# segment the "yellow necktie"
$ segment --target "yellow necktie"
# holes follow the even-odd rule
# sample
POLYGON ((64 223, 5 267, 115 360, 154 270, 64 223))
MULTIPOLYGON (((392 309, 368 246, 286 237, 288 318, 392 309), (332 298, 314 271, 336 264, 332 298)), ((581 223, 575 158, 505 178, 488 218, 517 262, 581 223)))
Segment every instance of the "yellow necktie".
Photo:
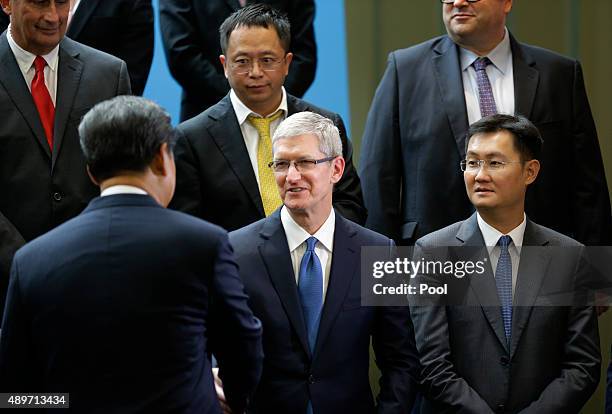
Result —
POLYGON ((279 207, 282 203, 275 180, 273 171, 268 167, 268 163, 272 160, 272 146, 270 132, 270 124, 277 119, 282 116, 282 111, 280 110, 271 116, 266 118, 262 118, 249 115, 247 120, 257 129, 259 136, 259 141, 257 155, 257 159, 260 193, 262 199, 265 215, 268 216, 279 207))

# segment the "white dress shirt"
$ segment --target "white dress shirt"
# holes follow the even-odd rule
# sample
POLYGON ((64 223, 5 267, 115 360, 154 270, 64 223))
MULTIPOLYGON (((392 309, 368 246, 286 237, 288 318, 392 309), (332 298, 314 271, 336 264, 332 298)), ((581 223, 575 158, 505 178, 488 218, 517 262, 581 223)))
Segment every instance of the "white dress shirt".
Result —
POLYGON ((107 188, 101 192, 100 196, 102 197, 119 194, 134 194, 147 195, 148 193, 144 190, 138 187, 133 186, 129 185, 114 185, 107 188))
POLYGON ((241 101, 233 90, 230 91, 230 99, 237 118, 252 166, 259 187, 259 179, 257 158, 257 154, 259 142, 259 135, 257 130, 247 119, 249 115, 262 118, 273 114, 280 110, 284 111, 281 116, 270 124, 270 136, 272 137, 277 127, 287 116, 287 96, 284 87, 282 89, 282 98, 279 107, 270 114, 258 114, 252 111, 241 101))
MULTIPOLYGON (((13 38, 11 32, 11 24, 7 30, 7 40, 28 87, 31 92, 31 85, 35 75, 34 61, 37 56, 20 47, 13 38)), ((56 106, 57 76, 59 44, 48 54, 42 56, 47 63, 44 69, 45 84, 48 90, 54 106, 56 106)))
MULTIPOLYGON (((498 261, 501 253, 501 248, 497 244, 500 237, 505 235, 484 221, 481 216, 477 213, 477 217, 478 225, 483 236, 487 248, 492 269, 494 276, 496 270, 498 261)), ((520 224, 507 234, 513 240, 508 247, 511 260, 512 268, 512 289, 514 295, 517 280, 520 256, 526 225, 526 217, 524 213, 523 220, 520 224)))
MULTIPOLYGON (((490 82, 498 113, 509 114, 514 114, 515 108, 512 54, 508 30, 506 28, 503 40, 487 55, 492 63, 486 67, 486 72, 490 82)), ((478 89, 476 71, 472 65, 474 61, 480 57, 471 51, 460 47, 460 59, 467 112, 469 125, 482 118, 480 111, 478 89)))
POLYGON ((322 226, 315 234, 311 235, 298 224, 293 219, 284 205, 281 209, 281 221, 286 235, 295 276, 296 284, 299 283, 299 271, 302 258, 306 250, 306 240, 311 236, 315 237, 318 241, 315 246, 315 252, 321 262, 323 278, 323 304, 324 302, 329 280, 333 249, 333 243, 335 227, 335 213, 332 207, 330 214, 322 226))

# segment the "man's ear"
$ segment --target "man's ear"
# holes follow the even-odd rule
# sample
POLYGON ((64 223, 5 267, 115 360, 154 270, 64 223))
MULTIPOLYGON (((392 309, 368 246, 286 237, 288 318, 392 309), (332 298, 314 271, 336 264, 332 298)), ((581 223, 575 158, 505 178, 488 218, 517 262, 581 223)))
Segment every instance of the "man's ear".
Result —
POLYGON ((228 71, 227 64, 227 60, 225 55, 221 54, 219 57, 219 60, 222 66, 223 66, 224 72, 225 77, 228 78, 228 71))
POLYGON ((93 176, 90 170, 89 164, 88 166, 87 164, 86 169, 87 173, 91 181, 94 185, 99 186, 100 184, 97 179, 93 176))
POLYGON ((289 52, 285 55, 285 76, 287 76, 293 56, 293 53, 289 52))
POLYGON ((10 16, 12 12, 10 1, 11 0, 0 0, 0 4, 4 13, 10 16))
POLYGON ((331 180, 331 182, 335 184, 341 180, 345 167, 345 161, 343 157, 339 156, 332 160, 332 166, 333 170, 331 180))
POLYGON ((536 179, 539 173, 540 169, 540 163, 538 160, 534 159, 526 162, 525 168, 526 176, 526 185, 529 185, 533 183, 536 179))
POLYGON ((154 174, 159 176, 163 176, 167 175, 168 171, 167 172, 166 158, 172 156, 169 150, 167 143, 163 143, 159 148, 154 157, 150 165, 151 170, 154 174))

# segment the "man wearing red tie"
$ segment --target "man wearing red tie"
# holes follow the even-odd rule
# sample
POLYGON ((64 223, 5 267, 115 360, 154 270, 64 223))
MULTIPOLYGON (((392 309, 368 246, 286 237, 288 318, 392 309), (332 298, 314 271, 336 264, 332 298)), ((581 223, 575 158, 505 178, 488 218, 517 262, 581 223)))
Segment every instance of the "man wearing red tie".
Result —
POLYGON ((126 63, 64 37, 71 4, 69 0, 0 0, 4 12, 10 16, 10 27, 0 37, 0 108, 3 112, 0 127, 0 186, 5 194, 0 199, 0 211, 24 238, 29 241, 79 213, 98 192, 88 179, 84 160, 80 150, 77 128, 80 119, 94 104, 118 95, 131 93, 126 63))

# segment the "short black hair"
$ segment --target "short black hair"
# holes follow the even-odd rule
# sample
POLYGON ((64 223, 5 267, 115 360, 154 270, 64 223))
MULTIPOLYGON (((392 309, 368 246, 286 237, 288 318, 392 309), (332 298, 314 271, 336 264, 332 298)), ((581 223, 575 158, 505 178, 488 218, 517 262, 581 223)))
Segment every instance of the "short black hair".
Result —
POLYGON ((539 160, 541 159, 543 140, 540 133, 533 123, 523 116, 519 115, 496 114, 485 117, 469 126, 465 147, 467 152, 468 145, 471 137, 477 134, 485 134, 503 131, 508 131, 513 137, 514 146, 520 154, 522 161, 526 161, 534 159, 539 160))
POLYGON ((153 102, 143 98, 134 96, 119 96, 97 104, 84 116, 79 126, 80 144, 91 174, 96 180, 105 180, 124 172, 142 172, 151 163, 162 144, 167 143, 171 154, 177 138, 176 130, 172 127, 168 113, 162 108, 153 102))
POLYGON ((266 28, 273 27, 276 31, 285 52, 289 51, 291 40, 291 36, 290 23, 286 15, 266 4, 259 3, 250 5, 240 9, 228 17, 221 25, 219 29, 221 50, 225 55, 230 35, 233 31, 240 27, 261 27, 266 28))

